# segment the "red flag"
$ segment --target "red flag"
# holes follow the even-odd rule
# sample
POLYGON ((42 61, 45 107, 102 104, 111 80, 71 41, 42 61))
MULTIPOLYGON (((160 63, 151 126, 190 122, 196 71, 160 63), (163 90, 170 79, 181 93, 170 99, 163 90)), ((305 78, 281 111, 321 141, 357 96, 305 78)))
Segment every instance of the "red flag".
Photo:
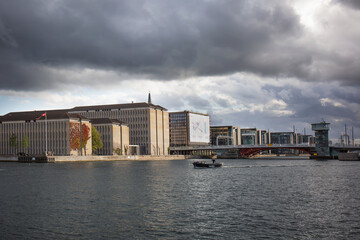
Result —
POLYGON ((43 113, 40 117, 36 118, 38 121, 41 117, 46 116, 46 113, 47 112, 43 113))

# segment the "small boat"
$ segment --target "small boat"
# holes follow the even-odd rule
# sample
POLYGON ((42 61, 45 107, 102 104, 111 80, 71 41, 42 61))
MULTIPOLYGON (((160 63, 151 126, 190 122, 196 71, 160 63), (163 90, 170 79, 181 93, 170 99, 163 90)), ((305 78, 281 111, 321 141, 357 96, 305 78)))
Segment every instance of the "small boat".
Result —
POLYGON ((213 168, 222 167, 223 164, 221 163, 215 163, 214 161, 214 163, 202 161, 197 161, 193 162, 194 169, 195 168, 213 168))

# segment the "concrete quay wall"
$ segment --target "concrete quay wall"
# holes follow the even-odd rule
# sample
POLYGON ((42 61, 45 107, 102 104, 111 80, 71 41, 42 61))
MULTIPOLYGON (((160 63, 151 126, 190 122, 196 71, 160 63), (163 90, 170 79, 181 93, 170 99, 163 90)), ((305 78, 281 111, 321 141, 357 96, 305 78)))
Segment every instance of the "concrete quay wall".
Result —
POLYGON ((131 155, 127 156, 51 156, 51 158, 54 158, 55 162, 71 162, 90 161, 143 161, 164 160, 180 160, 191 159, 195 158, 195 156, 187 155, 131 155))
POLYGON ((0 156, 0 162, 16 162, 18 161, 18 157, 13 155, 2 155, 4 156, 0 156))
POLYGON ((356 152, 351 152, 349 153, 339 153, 338 155, 338 159, 341 161, 359 161, 360 159, 360 153, 356 152))

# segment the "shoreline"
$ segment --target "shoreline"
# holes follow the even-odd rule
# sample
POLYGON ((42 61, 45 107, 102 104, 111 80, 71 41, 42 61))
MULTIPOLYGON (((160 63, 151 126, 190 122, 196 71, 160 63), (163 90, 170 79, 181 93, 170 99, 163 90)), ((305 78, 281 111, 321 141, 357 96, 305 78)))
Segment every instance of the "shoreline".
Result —
POLYGON ((76 162, 95 161, 153 161, 174 160, 184 160, 193 158, 196 156, 188 155, 129 155, 127 156, 52 156, 52 158, 55 158, 55 162, 76 162))
POLYGON ((288 160, 295 159, 306 160, 311 159, 309 154, 291 155, 282 154, 278 155, 274 154, 268 154, 266 155, 258 155, 253 157, 253 159, 286 159, 290 159, 288 160))
MULTIPOLYGON (((31 156, 25 157, 10 155, 5 156, 0 156, 0 162, 18 162, 31 163, 35 162, 40 163, 73 162, 90 162, 113 161, 159 161, 176 160, 199 159, 204 159, 203 157, 196 155, 119 155, 107 155, 99 156, 95 155, 83 156, 31 156)), ((288 155, 284 154, 280 155, 269 154, 267 155, 258 155, 251 158, 245 158, 248 159, 259 160, 263 159, 276 160, 291 160, 295 159, 300 160, 318 160, 313 158, 307 154, 293 155, 288 155)), ((223 158, 218 158, 219 161, 223 158)), ((234 159, 233 157, 228 159, 234 159)), ((242 160, 240 157, 238 160, 242 160)))
POLYGON ((46 163, 47 162, 51 163, 62 162, 85 162, 106 161, 151 161, 174 160, 179 160, 194 159, 198 156, 188 155, 138 155, 116 156, 112 155, 106 156, 101 156, 91 155, 89 156, 46 156, 48 157, 41 156, 21 158, 17 156, 0 156, 0 162, 42 162, 46 163))

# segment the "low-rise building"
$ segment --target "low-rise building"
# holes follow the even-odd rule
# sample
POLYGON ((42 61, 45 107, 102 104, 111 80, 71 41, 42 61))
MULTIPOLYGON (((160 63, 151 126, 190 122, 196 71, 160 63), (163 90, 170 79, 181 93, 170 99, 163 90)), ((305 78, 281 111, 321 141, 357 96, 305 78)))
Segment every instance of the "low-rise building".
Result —
MULTIPOLYGON (((54 116, 72 116, 77 116, 87 122, 86 124, 90 124, 88 119, 103 119, 105 118, 119 120, 121 127, 125 121, 128 125, 129 133, 128 132, 129 140, 128 147, 130 152, 135 152, 144 155, 167 155, 169 151, 169 114, 165 108, 151 103, 150 93, 148 103, 133 103, 75 107, 71 109, 55 110, 47 110, 49 126, 52 130, 54 116)), ((30 125, 39 126, 39 133, 36 137, 36 142, 40 141, 45 142, 45 133, 40 132, 45 128, 40 124, 35 124, 35 115, 46 111, 23 112, 12 113, 2 116, 3 127, 8 131, 8 122, 11 122, 11 131, 18 132, 23 132, 23 126, 15 121, 24 121, 30 125)), ((103 154, 111 154, 111 148, 120 149, 116 152, 126 153, 125 145, 117 142, 116 133, 113 137, 114 142, 111 143, 111 136, 107 135, 105 142, 111 145, 106 145, 107 150, 103 150, 103 154)), ((56 154, 63 155, 68 155, 71 153, 62 145, 61 150, 56 150, 56 154)), ((116 128, 115 120, 111 120, 114 125, 113 128, 116 128)), ((9 152, 8 146, 3 152, 9 152)), ((5 146, 9 142, 3 142, 2 145, 5 146)), ((56 142, 53 146, 59 147, 56 142)), ((73 129, 69 124, 68 129, 73 129)), ((43 151, 46 149, 42 149, 35 152, 43 151)), ((65 128, 60 131, 66 131, 65 128)), ((10 137, 6 135, 4 138, 10 137)), ((54 123, 54 126, 59 126, 54 123)), ((86 150, 87 154, 90 151, 86 150)), ((39 149, 38 144, 36 148, 39 149)), ((122 127, 119 129, 125 129, 122 127)), ((64 135, 66 133, 60 133, 64 135)), ((125 134, 123 137, 126 138, 125 134)))
MULTIPOLYGON (((302 139, 300 139, 299 134, 294 132, 272 132, 270 133, 271 139, 271 144, 282 144, 286 145, 287 144, 299 144, 302 139)), ((298 150, 288 149, 276 149, 278 150, 273 150, 270 152, 277 154, 299 154, 299 152, 298 150)))
POLYGON ((229 125, 229 126, 210 126, 211 144, 214 145, 241 145, 241 131, 240 127, 233 126, 229 125))
POLYGON ((254 128, 241 128, 241 144, 244 145, 255 145, 259 144, 259 138, 258 129, 254 128))
POLYGON ((296 144, 296 133, 292 132, 272 132, 270 133, 271 139, 271 144, 296 144))
POLYGON ((305 144, 314 144, 315 141, 313 136, 311 135, 302 135, 302 143, 305 144))
POLYGON ((101 118, 93 119, 90 121, 93 127, 95 127, 101 136, 102 144, 103 142, 103 147, 97 150, 94 154, 99 155, 112 155, 116 154, 121 155, 129 155, 129 129, 128 125, 122 121, 115 119, 101 118))
POLYGON ((49 111, 14 112, 12 112, 0 117, 0 155, 9 155, 23 153, 34 155, 40 155, 46 152, 55 155, 79 155, 83 154, 92 155, 91 132, 91 125, 89 120, 82 116, 77 114, 70 114, 63 110, 53 110, 49 111), (80 152, 80 144, 83 144, 82 152, 80 152))

